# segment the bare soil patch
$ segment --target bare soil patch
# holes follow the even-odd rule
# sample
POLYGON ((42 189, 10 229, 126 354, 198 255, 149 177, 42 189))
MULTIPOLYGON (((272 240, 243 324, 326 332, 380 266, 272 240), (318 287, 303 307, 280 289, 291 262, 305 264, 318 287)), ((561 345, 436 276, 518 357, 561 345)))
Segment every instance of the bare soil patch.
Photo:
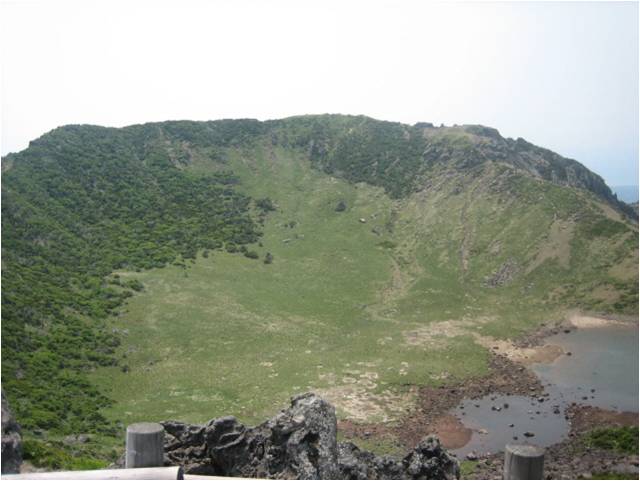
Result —
POLYGON ((455 448, 471 431, 466 432, 464 426, 455 426, 448 411, 458 405, 465 398, 479 398, 491 393, 502 394, 515 394, 535 396, 543 393, 543 386, 535 375, 527 369, 503 356, 493 354, 490 361, 489 372, 486 376, 440 387, 418 387, 416 404, 399 423, 386 425, 340 420, 338 426, 339 430, 347 437, 358 437, 363 438, 392 435, 406 448, 414 447, 424 436, 440 431, 447 448, 455 448))
POLYGON ((444 447, 448 449, 457 449, 463 447, 471 440, 472 434, 472 430, 464 426, 464 424, 455 416, 448 414, 435 420, 432 426, 432 433, 438 436, 444 447))
POLYGON ((588 431, 598 427, 612 427, 635 426, 639 426, 639 415, 635 412, 624 412, 612 411, 592 406, 585 406, 576 404, 572 404, 565 413, 571 424, 571 434, 576 434, 588 431))
POLYGON ((318 391, 319 394, 330 402, 349 420, 359 422, 369 422, 373 420, 382 423, 387 423, 394 419, 401 418, 415 401, 417 388, 413 387, 404 392, 396 392, 389 390, 385 390, 379 393, 373 392, 377 386, 378 373, 371 371, 364 371, 354 370, 340 380, 341 385, 318 391))

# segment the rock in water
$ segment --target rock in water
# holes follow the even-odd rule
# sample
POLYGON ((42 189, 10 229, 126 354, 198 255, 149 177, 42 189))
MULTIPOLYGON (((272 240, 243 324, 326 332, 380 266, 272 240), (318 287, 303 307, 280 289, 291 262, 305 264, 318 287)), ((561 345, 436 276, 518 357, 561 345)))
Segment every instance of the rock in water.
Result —
POLYGON ((2 428, 1 451, 1 474, 18 473, 22 462, 22 445, 20 433, 20 427, 17 423, 11 412, 3 390, 1 391, 1 420, 2 428))
POLYGON ((257 427, 246 427, 233 417, 225 417, 212 420, 204 426, 194 426, 172 421, 162 423, 165 428, 165 465, 183 465, 186 473, 225 476, 289 479, 457 479, 459 475, 458 461, 443 450, 437 438, 431 436, 426 438, 402 460, 386 456, 378 456, 360 449, 352 443, 337 443, 337 422, 333 406, 314 394, 308 393, 292 398, 290 407, 257 427))

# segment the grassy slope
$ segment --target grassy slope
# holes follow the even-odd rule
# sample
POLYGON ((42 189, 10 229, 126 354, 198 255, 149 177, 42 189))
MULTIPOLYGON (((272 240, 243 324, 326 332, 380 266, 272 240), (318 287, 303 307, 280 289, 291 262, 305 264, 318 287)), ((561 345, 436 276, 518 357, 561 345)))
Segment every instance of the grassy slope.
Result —
MULTIPOLYGON (((637 228, 621 223, 597 227, 604 217, 595 199, 583 193, 514 176, 495 164, 460 176, 436 171, 431 188, 403 200, 391 200, 381 189, 335 179, 312 169, 302 153, 265 146, 245 151, 229 151, 227 165, 243 180, 241 188, 255 198, 270 197, 279 208, 267 218, 262 247, 254 246, 261 256, 270 251, 274 256, 273 265, 221 252, 199 259, 185 271, 178 265, 139 273, 120 273, 142 280, 146 291, 132 299, 113 325, 128 330, 121 350, 130 369, 126 374, 118 368, 101 369, 92 375, 118 403, 107 414, 125 422, 174 418, 199 423, 219 415, 234 414, 246 422, 257 422, 276 411, 294 392, 319 389, 338 404, 340 414, 361 420, 396 420, 411 401, 411 385, 482 374, 486 368, 487 352, 473 341, 473 332, 507 338, 563 313, 567 295, 586 308, 602 309, 637 284, 637 250, 628 243, 637 240, 637 228), (483 282, 505 263, 515 260, 517 268, 513 282, 503 287, 488 289, 483 282), (589 222, 608 235, 606 243, 600 235, 575 233, 589 222), (605 303, 593 298, 597 282, 608 295, 605 303), (344 213, 334 212, 340 199, 349 207, 344 213), (613 240, 620 250, 600 248, 613 240), (623 258, 635 254, 635 265, 623 258)), ((220 167, 195 153, 192 170, 206 172, 220 167)))

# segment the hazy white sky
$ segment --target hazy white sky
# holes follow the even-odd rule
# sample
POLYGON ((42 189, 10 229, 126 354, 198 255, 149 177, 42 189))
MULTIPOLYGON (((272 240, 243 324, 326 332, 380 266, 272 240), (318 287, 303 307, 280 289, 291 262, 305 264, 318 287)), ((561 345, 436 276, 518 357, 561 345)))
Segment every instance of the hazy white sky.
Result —
POLYGON ((441 3, 422 1, 233 0, 201 1, 10 1, 2 0, 1 25, 2 103, 2 153, 20 150, 39 135, 62 124, 85 123, 114 126, 171 119, 274 118, 310 113, 351 113, 410 123, 421 121, 450 124, 478 123, 496 127, 506 136, 523 138, 576 159, 603 176, 610 185, 638 183, 638 3, 441 3))

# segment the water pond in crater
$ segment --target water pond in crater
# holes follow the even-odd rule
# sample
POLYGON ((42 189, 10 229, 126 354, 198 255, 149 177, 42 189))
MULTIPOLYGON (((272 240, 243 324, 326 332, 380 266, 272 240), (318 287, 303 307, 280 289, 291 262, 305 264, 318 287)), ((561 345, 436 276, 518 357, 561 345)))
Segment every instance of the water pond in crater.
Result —
POLYGON ((559 333, 548 338, 545 343, 559 345, 566 353, 550 363, 538 363, 530 366, 545 387, 545 399, 541 403, 537 397, 488 395, 480 399, 466 399, 450 412, 460 419, 465 426, 473 431, 470 441, 463 447, 452 451, 461 458, 473 451, 478 454, 495 453, 503 450, 507 443, 533 444, 547 446, 560 442, 568 435, 569 425, 564 416, 564 411, 572 402, 617 411, 638 412, 638 326, 616 326, 582 328, 566 333, 559 333), (525 433, 532 433, 533 437, 526 437, 525 433))

